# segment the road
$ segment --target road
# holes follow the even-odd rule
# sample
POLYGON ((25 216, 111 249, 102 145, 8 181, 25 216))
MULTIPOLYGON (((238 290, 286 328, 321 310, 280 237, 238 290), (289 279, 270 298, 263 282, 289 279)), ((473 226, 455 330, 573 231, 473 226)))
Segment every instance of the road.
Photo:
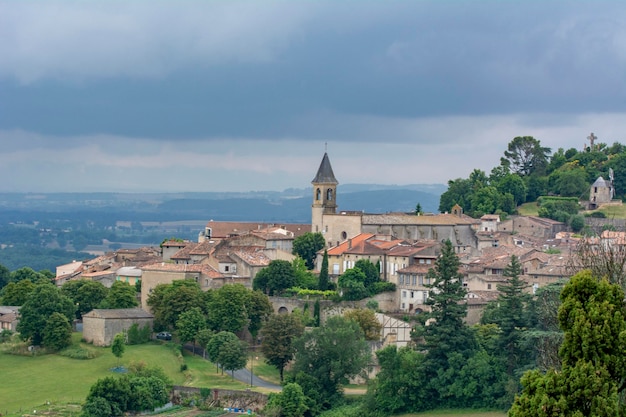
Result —
MULTIPOLYGON (((232 373, 235 379, 246 384, 250 386, 252 376, 252 387, 258 387, 278 391, 282 391, 282 386, 274 384, 257 377, 256 375, 251 375, 251 371, 246 368, 241 369, 237 370, 232 373)), ((184 346, 186 350, 195 354, 202 357, 202 350, 198 347, 195 348, 195 352, 193 345, 188 344, 184 346)), ((231 374, 230 372, 227 373, 231 374)))

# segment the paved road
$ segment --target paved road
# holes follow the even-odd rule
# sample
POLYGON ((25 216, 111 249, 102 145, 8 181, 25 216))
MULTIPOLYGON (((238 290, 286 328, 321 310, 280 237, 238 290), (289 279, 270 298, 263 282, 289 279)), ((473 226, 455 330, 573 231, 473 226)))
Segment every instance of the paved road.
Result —
MULTIPOLYGON (((235 379, 244 383, 250 386, 252 381, 252 387, 259 387, 278 391, 282 390, 282 386, 271 383, 259 378, 255 375, 251 375, 250 369, 243 368, 238 370, 234 371, 233 375, 235 379)), ((194 352, 193 346, 188 344, 189 345, 185 345, 185 349, 190 352, 192 352, 198 356, 202 356, 202 349, 196 347, 194 352)), ((230 372, 227 373, 231 374, 230 372)))

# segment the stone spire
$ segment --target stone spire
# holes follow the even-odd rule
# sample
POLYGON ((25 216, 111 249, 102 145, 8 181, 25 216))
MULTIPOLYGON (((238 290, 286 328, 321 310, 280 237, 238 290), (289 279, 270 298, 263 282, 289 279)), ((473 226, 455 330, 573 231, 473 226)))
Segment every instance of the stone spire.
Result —
POLYGON ((314 184, 339 184, 335 177, 332 168, 329 158, 327 153, 325 153, 322 160, 316 175, 312 182, 314 184))

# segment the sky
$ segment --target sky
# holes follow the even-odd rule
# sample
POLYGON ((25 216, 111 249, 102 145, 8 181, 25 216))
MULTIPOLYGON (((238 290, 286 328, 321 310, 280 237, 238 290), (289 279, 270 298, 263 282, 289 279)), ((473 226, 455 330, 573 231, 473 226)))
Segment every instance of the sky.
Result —
POLYGON ((533 136, 551 150, 581 148, 592 131, 602 143, 626 142, 626 1, 537 1, 431 0, 173 1, 12 1, 0 1, 0 192, 89 192, 262 191, 309 187, 326 150, 339 183, 412 184, 445 184, 449 179, 466 178, 474 168, 488 172, 498 163, 509 142, 516 136, 533 136))

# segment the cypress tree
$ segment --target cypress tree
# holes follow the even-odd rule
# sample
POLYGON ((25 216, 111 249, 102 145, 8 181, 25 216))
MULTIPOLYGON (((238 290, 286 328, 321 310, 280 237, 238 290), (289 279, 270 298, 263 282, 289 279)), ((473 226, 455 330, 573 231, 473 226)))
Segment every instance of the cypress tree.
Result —
POLYGON ((328 264, 328 257, 326 249, 324 253, 319 276, 318 289, 324 291, 329 289, 329 285, 328 264))

